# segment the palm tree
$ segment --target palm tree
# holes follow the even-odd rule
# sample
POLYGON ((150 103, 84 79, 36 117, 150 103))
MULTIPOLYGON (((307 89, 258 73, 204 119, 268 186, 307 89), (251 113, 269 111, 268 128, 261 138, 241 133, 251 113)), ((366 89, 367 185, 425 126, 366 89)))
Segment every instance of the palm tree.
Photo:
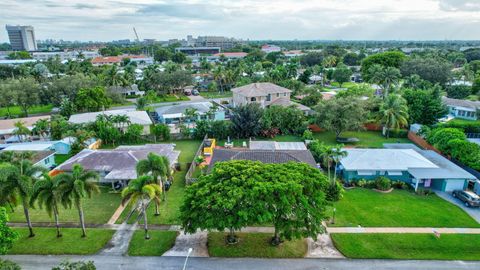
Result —
POLYGON ((150 237, 148 233, 148 225, 146 209, 150 201, 154 200, 156 205, 160 203, 159 197, 161 192, 161 187, 157 184, 153 183, 154 179, 150 176, 145 175, 133 180, 131 180, 126 188, 122 192, 122 205, 131 200, 132 205, 135 206, 140 202, 141 211, 144 219, 144 223, 145 239, 149 239, 150 237))
POLYGON ((32 195, 30 199, 30 204, 33 208, 36 201, 40 209, 44 207, 51 218, 53 213, 55 221, 57 233, 57 237, 61 237, 62 235, 60 231, 59 219, 58 202, 58 195, 56 189, 56 182, 55 178, 52 179, 46 172, 41 179, 37 180, 33 186, 33 191, 32 195))
POLYGON ((193 121, 194 121, 196 117, 198 114, 198 110, 194 108, 186 108, 183 114, 185 118, 188 122, 189 124, 193 121))
MULTIPOLYGON (((29 213, 30 199, 33 192, 33 185, 41 173, 45 171, 45 168, 34 165, 28 160, 22 158, 18 161, 14 161, 13 163, 4 163, 0 165, 0 196, 3 198, 9 198, 17 197, 21 199, 24 212, 31 237, 35 236, 31 222, 29 213)), ((10 198, 9 202, 13 202, 10 198)))
POLYGON ((334 149, 332 146, 326 145, 321 145, 321 152, 320 157, 322 160, 323 164, 327 169, 328 174, 328 178, 331 179, 330 169, 333 161, 332 157, 333 155, 334 149))
MULTIPOLYGON (((158 155, 152 153, 147 154, 147 159, 141 160, 137 163, 136 169, 138 175, 145 175, 150 173, 155 181, 161 186, 162 190, 165 191, 165 184, 163 179, 168 173, 167 167, 164 163, 164 159, 158 155)), ((161 199, 164 201, 166 200, 166 195, 164 191, 161 199)), ((158 209, 158 205, 156 205, 156 215, 159 215, 158 209)))
POLYGON ((24 141, 27 137, 31 133, 29 129, 25 126, 25 122, 19 121, 15 123, 14 124, 15 129, 12 133, 18 137, 19 141, 24 141))
POLYGON ((340 161, 342 158, 347 156, 349 154, 344 150, 343 149, 343 145, 339 144, 341 145, 336 145, 336 146, 332 148, 331 154, 331 158, 333 162, 335 167, 334 168, 335 171, 334 172, 333 184, 335 184, 336 180, 337 166, 340 161))
POLYGON ((39 119, 34 123, 34 127, 32 131, 37 134, 41 137, 44 138, 47 136, 49 128, 49 121, 46 119, 39 119))
POLYGON ((392 85, 396 85, 399 81, 401 75, 400 71, 396 68, 392 67, 388 67, 383 71, 383 75, 382 84, 385 91, 384 96, 384 98, 388 96, 392 85))
POLYGON ((389 133, 390 129, 397 129, 406 126, 408 123, 408 108, 405 100, 399 95, 394 94, 390 94, 383 103, 380 108, 379 115, 381 121, 385 126, 387 130, 386 135, 388 139, 389 133))
POLYGON ((57 190, 60 201, 65 208, 71 208, 72 204, 77 208, 79 215, 80 222, 82 230, 82 237, 86 237, 86 233, 82 199, 88 196, 90 198, 93 193, 99 193, 100 190, 96 183, 99 179, 98 173, 91 171, 85 171, 81 165, 75 164, 72 169, 72 173, 62 173, 56 176, 57 179, 55 187, 57 190))

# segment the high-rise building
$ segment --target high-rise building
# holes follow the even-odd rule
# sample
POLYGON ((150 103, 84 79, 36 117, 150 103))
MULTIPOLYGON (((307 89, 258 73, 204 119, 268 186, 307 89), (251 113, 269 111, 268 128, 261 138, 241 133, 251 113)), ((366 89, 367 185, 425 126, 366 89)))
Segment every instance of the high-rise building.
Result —
POLYGON ((35 39, 34 28, 31 26, 20 26, 6 25, 6 29, 8 33, 9 38, 12 49, 18 51, 37 51, 37 44, 35 39))

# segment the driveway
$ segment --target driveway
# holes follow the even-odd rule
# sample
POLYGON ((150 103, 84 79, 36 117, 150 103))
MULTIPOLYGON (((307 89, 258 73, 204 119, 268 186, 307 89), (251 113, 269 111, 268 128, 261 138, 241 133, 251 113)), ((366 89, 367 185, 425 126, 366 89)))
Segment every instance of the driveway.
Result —
POLYGON ((474 219, 479 223, 480 223, 480 208, 473 208, 467 207, 459 200, 453 197, 450 193, 442 192, 436 192, 437 195, 442 198, 460 207, 474 219))
POLYGON ((198 95, 196 96, 192 95, 187 97, 191 100, 189 101, 197 101, 195 102, 204 101, 208 101, 202 96, 198 95))

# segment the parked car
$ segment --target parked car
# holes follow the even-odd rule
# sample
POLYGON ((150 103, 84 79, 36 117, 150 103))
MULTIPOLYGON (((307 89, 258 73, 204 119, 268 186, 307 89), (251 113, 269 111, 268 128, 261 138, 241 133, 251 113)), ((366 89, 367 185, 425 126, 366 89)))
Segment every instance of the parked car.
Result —
POLYGON ((185 88, 184 93, 186 96, 190 96, 192 93, 191 89, 186 89, 185 88))
POLYGON ((193 89, 192 91, 192 95, 197 96, 199 95, 199 91, 197 89, 193 89))
POLYGON ((463 202, 467 207, 480 207, 480 197, 474 193, 470 191, 458 190, 454 190, 452 194, 453 197, 457 198, 463 202))

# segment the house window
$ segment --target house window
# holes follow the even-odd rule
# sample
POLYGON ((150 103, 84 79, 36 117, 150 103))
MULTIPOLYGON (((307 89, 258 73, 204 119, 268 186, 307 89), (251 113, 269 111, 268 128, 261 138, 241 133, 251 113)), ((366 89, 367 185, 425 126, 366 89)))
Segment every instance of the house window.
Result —
POLYGON ((402 174, 402 172, 400 171, 388 171, 388 175, 393 176, 401 176, 402 174))
POLYGON ((271 101, 271 94, 268 94, 266 98, 266 101, 271 101))
POLYGON ((48 164, 50 162, 50 158, 48 157, 44 160, 44 164, 48 164))
POLYGON ((277 93, 276 96, 279 97, 279 93, 277 93))
POLYGON ((375 175, 375 171, 361 170, 363 171, 357 171, 357 174, 360 175, 368 176, 369 175, 375 175))
POLYGON ((283 96, 286 97, 287 95, 286 91, 284 94, 283 92, 283 96))
POLYGON ((251 100, 253 102, 255 102, 256 101, 256 97, 252 97, 251 100))

